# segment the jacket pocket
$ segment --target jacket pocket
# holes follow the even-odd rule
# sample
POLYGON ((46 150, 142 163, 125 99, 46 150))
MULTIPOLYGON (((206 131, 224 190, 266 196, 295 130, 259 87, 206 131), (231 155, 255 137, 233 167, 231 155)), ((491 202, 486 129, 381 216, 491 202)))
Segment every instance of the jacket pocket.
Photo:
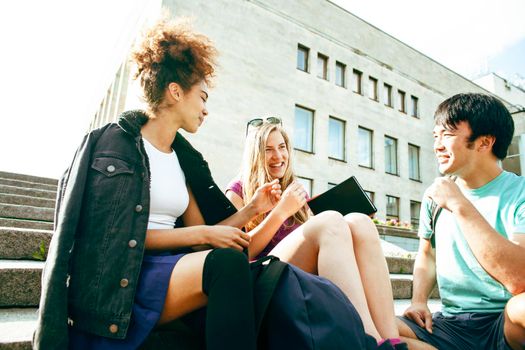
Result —
POLYGON ((107 177, 111 177, 116 176, 122 174, 134 174, 134 166, 125 161, 117 158, 107 157, 99 157, 94 159, 91 167, 95 170, 107 176, 107 177))

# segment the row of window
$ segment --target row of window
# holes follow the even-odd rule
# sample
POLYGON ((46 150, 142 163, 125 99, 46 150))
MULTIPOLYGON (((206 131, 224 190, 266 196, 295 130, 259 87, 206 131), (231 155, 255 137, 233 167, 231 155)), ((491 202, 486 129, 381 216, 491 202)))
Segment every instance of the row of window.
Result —
MULTIPOLYGON (((297 69, 309 73, 309 63, 310 49, 303 45, 299 44, 297 50, 297 69)), ((317 76, 322 79, 329 80, 329 57, 318 52, 317 59, 317 76)), ((336 60, 335 65, 335 85, 345 88, 347 87, 346 78, 347 65, 336 60)), ((359 95, 363 95, 363 73, 356 69, 352 69, 352 77, 351 86, 353 91, 359 95)), ((379 102, 379 92, 378 79, 369 75, 368 80, 368 97, 374 101, 379 102)), ((383 95, 382 102, 389 107, 394 108, 393 93, 393 86, 384 82, 382 90, 383 95)), ((397 89, 397 107, 400 112, 407 113, 407 95, 405 91, 397 89)), ((419 110, 418 106, 419 100, 416 96, 410 94, 409 114, 415 118, 419 118, 419 110)))
MULTIPOLYGON (((386 195, 386 220, 395 220, 399 221, 400 198, 395 196, 386 195)), ((419 219, 421 204, 421 202, 417 201, 410 200, 410 223, 414 229, 417 229, 419 224, 419 219)), ((298 177, 299 182, 304 186, 306 190, 311 197, 312 192, 313 180, 309 178, 303 177, 298 177)), ((369 197, 371 201, 375 204, 375 193, 371 191, 364 191, 369 197)), ((332 183, 328 183, 328 189, 329 189, 337 185, 332 183)))
MULTIPOLYGON (((294 148, 303 151, 313 153, 313 139, 314 111, 301 106, 295 105, 295 111, 294 134, 294 148)), ((333 159, 346 161, 345 147, 346 141, 346 121, 331 116, 329 117, 328 148, 328 156, 333 159)), ((373 131, 364 127, 359 126, 357 147, 358 157, 358 165, 364 167, 374 169, 374 154, 373 131)), ((384 139, 385 169, 386 173, 395 175, 399 175, 398 156, 398 140, 385 134, 384 139)), ((409 178, 413 180, 420 181, 420 147, 409 143, 408 145, 409 171, 409 178)))

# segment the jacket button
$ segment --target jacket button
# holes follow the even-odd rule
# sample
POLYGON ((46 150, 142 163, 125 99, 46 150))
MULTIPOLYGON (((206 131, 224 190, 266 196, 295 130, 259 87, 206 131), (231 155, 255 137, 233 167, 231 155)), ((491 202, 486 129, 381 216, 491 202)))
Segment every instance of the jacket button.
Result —
POLYGON ((115 324, 111 324, 109 327, 109 331, 114 334, 118 332, 118 326, 115 324))
POLYGON ((114 165, 109 165, 106 170, 110 173, 113 173, 116 169, 114 165))
POLYGON ((142 211, 143 207, 139 204, 140 205, 136 205, 135 210, 138 214, 139 213, 142 211))
POLYGON ((137 243, 137 241, 135 240, 131 240, 128 242, 128 246, 131 248, 132 248, 136 247, 137 243))
POLYGON ((129 283, 128 279, 124 279, 126 278, 120 280, 120 286, 123 288, 127 287, 129 283))

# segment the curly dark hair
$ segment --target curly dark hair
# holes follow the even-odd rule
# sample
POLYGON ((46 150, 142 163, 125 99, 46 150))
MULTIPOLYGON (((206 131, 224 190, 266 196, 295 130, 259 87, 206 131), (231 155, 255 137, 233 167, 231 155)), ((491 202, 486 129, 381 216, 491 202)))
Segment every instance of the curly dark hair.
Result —
POLYGON ((165 89, 172 82, 179 84, 184 91, 188 91, 194 84, 204 81, 209 85, 215 71, 217 51, 211 41, 206 36, 193 32, 188 21, 177 21, 164 19, 160 20, 145 32, 143 38, 132 53, 131 58, 138 67, 134 79, 139 78, 144 94, 144 98, 153 112, 158 111, 163 99, 165 89))

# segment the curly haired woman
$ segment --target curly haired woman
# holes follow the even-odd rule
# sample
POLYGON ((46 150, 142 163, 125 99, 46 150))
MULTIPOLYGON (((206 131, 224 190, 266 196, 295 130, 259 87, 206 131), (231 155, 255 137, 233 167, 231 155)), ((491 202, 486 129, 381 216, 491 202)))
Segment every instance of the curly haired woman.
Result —
POLYGON ((39 318, 34 340, 34 349, 137 349, 156 326, 168 323, 206 305, 205 338, 207 349, 255 349, 254 311, 248 260, 242 252, 249 244, 250 236, 238 229, 257 213, 268 210, 271 188, 262 189, 250 205, 236 212, 213 181, 207 164, 199 153, 177 132, 181 129, 194 134, 207 116, 208 85, 214 73, 216 50, 206 37, 196 34, 182 24, 160 21, 148 31, 133 55, 148 109, 124 112, 117 123, 109 124, 86 135, 70 167, 61 181, 55 230, 44 273, 39 318), (211 246, 213 250, 197 251, 202 245, 211 246))

